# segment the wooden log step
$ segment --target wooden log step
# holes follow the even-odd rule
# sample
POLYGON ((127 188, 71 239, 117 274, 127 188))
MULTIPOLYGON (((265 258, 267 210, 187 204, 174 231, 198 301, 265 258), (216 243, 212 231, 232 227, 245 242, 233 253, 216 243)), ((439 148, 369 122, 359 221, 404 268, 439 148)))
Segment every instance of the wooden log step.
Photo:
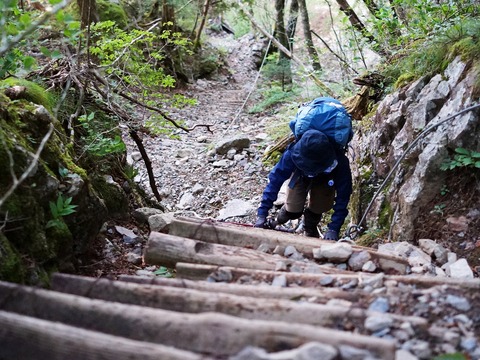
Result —
POLYGON ((354 273, 329 274, 309 273, 285 272, 266 270, 251 269, 238 267, 226 266, 221 266, 205 264, 197 264, 182 262, 178 262, 175 267, 177 276, 179 278, 191 280, 205 280, 214 273, 228 273, 231 278, 230 282, 236 282, 243 278, 247 281, 251 281, 271 283, 275 277, 282 275, 286 276, 287 286, 317 287, 321 285, 322 280, 330 278, 345 284, 353 280, 357 280, 360 282, 364 279, 372 278, 376 274, 364 273, 360 272, 354 273))
POLYGON ((395 359, 395 342, 378 338, 309 325, 276 321, 253 320, 215 313, 189 314, 98 300, 72 295, 0 282, 0 308, 4 310, 79 327, 127 338, 173 346, 181 349, 213 356, 232 356, 247 346, 261 347, 270 352, 296 348, 305 343, 314 341, 331 345, 339 349, 340 346, 349 346, 370 351, 374 357, 389 360, 395 359))
POLYGON ((219 292, 240 295, 265 298, 278 298, 298 301, 303 300, 316 303, 325 303, 331 299, 340 299, 354 302, 361 298, 365 297, 364 291, 355 291, 349 292, 334 288, 321 287, 317 288, 299 287, 283 287, 273 286, 266 284, 251 285, 220 282, 194 281, 186 279, 175 278, 150 277, 129 275, 120 275, 118 280, 123 281, 144 284, 179 287, 213 292, 215 293, 219 292))
MULTIPOLYGON (((360 308, 345 306, 331 306, 320 304, 293 301, 281 299, 269 299, 235 295, 223 293, 213 293, 199 290, 153 285, 144 285, 85 277, 57 275, 52 278, 52 286, 53 290, 86 297, 104 300, 151 307, 174 311, 191 313, 218 312, 247 319, 282 321, 314 325, 325 326, 341 330, 355 328, 357 332, 365 333, 364 326, 365 319, 375 314, 360 308)), ((414 326, 424 327, 428 324, 424 319, 415 317, 407 317, 389 314, 399 325, 403 322, 408 322, 414 326)))
MULTIPOLYGON (((293 246, 306 257, 313 258, 313 249, 318 248, 323 244, 330 244, 333 242, 293 234, 250 227, 248 229, 248 236, 245 236, 245 226, 234 224, 218 222, 211 220, 202 220, 191 218, 180 217, 173 220, 169 227, 169 234, 182 237, 199 240, 206 242, 234 246, 257 249, 261 244, 268 244, 273 248, 277 246, 281 246, 285 247, 289 245, 293 246)), ((371 257, 384 272, 394 274, 406 274, 408 266, 408 260, 401 257, 389 254, 380 253, 373 249, 356 245, 352 245, 353 251, 367 251, 371 257)))
POLYGON ((0 311, 0 359, 26 359, 71 360, 131 360, 135 359, 142 360, 207 360, 213 358, 163 345, 139 341, 74 327, 59 323, 39 319, 10 312, 0 311))
POLYGON ((260 251, 239 247, 205 242, 157 232, 151 232, 144 254, 145 263, 153 265, 161 265, 169 267, 173 267, 178 262, 185 262, 240 267, 254 269, 271 270, 275 270, 281 261, 288 268, 294 268, 298 271, 305 272, 325 273, 340 272, 344 273, 346 271, 319 265, 312 261, 295 261, 276 255, 267 254, 260 251))
MULTIPOLYGON (((176 266, 176 273, 178 278, 192 280, 206 280, 212 273, 219 272, 228 272, 231 276, 231 282, 236 282, 243 277, 256 281, 271 283, 273 279, 281 274, 285 275, 288 284, 304 287, 316 287, 321 286, 321 280, 328 278, 333 278, 336 282, 347 283, 352 280, 358 280, 360 285, 365 280, 380 275, 361 272, 354 273, 326 274, 282 272, 263 270, 256 270, 237 267, 221 266, 202 264, 196 264, 179 262, 176 266)), ((425 288, 441 285, 471 289, 480 289, 480 279, 463 279, 444 277, 423 276, 417 275, 382 275, 384 280, 390 280, 409 285, 414 285, 425 288)))

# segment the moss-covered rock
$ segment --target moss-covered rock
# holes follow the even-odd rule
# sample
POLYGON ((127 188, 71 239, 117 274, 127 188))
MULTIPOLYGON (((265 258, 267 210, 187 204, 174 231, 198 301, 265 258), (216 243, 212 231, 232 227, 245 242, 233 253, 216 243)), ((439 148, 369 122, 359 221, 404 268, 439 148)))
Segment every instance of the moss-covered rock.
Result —
POLYGON ((97 0, 96 5, 97 3, 97 10, 101 21, 111 20, 115 22, 119 28, 123 29, 127 28, 128 22, 128 18, 126 13, 122 6, 118 4, 113 3, 107 0, 97 0))
MULTIPOLYGON (((0 165, 5 170, 0 178, 0 194, 6 194, 34 160, 36 164, 24 180, 0 206, 0 220, 3 228, 0 234, 0 280, 5 280, 38 285, 47 285, 50 272, 60 270, 64 271, 73 270, 76 256, 87 248, 91 240, 95 238, 101 226, 108 216, 106 207, 91 184, 87 172, 75 163, 73 151, 67 144, 68 139, 61 125, 48 111, 45 106, 50 106, 45 100, 50 96, 43 90, 36 91, 41 97, 22 97, 14 100, 5 95, 5 91, 17 85, 13 85, 9 88, 4 84, 3 91, 0 91, 0 165), (61 196, 66 199, 71 198, 71 203, 76 205, 74 213, 67 215, 57 215, 49 204, 57 204, 57 199, 61 196), (55 129, 47 142, 37 162, 33 156, 52 123, 55 129), (9 175, 12 171, 16 175, 9 175)), ((125 202, 116 197, 114 201, 125 202)))

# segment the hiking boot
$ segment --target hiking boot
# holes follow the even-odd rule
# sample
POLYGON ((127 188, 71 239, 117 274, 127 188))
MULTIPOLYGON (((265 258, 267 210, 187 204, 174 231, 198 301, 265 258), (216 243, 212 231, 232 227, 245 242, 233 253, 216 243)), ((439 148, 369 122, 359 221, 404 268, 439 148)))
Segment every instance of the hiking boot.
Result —
POLYGON ((277 216, 276 220, 278 224, 283 224, 287 222, 288 220, 297 219, 301 217, 302 213, 293 213, 286 210, 285 206, 282 206, 277 215, 277 216))
POLYGON ((323 214, 316 214, 311 211, 307 208, 304 212, 304 236, 319 238, 320 236, 318 229, 318 225, 321 219, 322 215, 323 214))

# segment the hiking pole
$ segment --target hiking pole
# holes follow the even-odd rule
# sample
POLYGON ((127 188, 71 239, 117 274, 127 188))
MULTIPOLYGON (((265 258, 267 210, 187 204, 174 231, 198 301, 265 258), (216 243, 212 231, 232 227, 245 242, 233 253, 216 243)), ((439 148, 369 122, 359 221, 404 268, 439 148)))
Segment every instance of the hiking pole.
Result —
POLYGON ((407 148, 402 155, 396 162, 380 186, 377 190, 369 203, 358 224, 354 224, 349 226, 346 232, 345 237, 352 239, 354 239, 363 231, 362 224, 365 220, 368 213, 373 205, 374 202, 402 161, 411 149, 416 146, 420 139, 422 139, 426 134, 448 121, 458 116, 475 109, 480 108, 480 104, 476 104, 471 106, 452 115, 443 120, 424 129, 407 148))

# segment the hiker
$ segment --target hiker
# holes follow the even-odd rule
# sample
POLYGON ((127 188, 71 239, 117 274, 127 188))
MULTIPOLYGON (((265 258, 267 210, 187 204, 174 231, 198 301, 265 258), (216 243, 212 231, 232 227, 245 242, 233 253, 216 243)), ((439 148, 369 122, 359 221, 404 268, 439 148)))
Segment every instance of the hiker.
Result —
POLYGON ((297 141, 289 145, 278 162, 269 174, 269 182, 264 191, 261 202, 257 212, 255 227, 270 228, 267 216, 284 182, 289 179, 286 195, 286 201, 278 213, 276 220, 277 224, 282 224, 291 219, 297 219, 304 215, 304 235, 319 238, 318 225, 324 213, 333 208, 334 212, 328 225, 328 230, 322 238, 329 240, 338 240, 339 232, 348 213, 347 207, 352 191, 352 181, 349 161, 345 154, 345 150, 330 140, 324 132, 315 129, 311 129, 303 133, 297 141))

